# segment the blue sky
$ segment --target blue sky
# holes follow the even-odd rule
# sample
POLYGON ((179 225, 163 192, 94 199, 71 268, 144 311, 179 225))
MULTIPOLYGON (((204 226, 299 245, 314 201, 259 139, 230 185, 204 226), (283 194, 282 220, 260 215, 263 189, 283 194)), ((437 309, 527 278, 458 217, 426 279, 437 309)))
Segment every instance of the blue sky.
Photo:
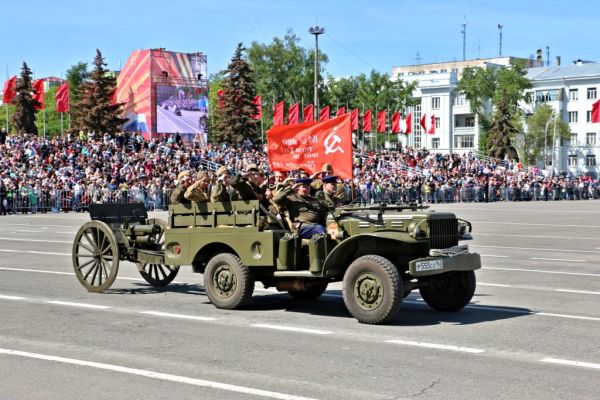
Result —
POLYGON ((132 50, 162 47, 173 51, 190 52, 201 51, 207 54, 209 74, 225 69, 239 41, 249 46, 251 42, 270 43, 274 36, 283 37, 289 28, 300 37, 302 46, 313 49, 314 37, 308 33, 308 28, 316 24, 324 26, 327 32, 319 38, 319 48, 329 56, 326 72, 335 76, 349 76, 376 70, 390 74, 392 66, 415 64, 418 51, 421 63, 462 60, 462 43, 461 26, 465 16, 467 23, 466 59, 496 57, 499 51, 498 24, 503 24, 502 54, 528 58, 536 49, 550 47, 551 63, 560 54, 563 65, 577 59, 599 61, 598 29, 599 1, 527 1, 411 0, 331 1, 197 0, 1 0, 2 36, 0 40, 0 66, 11 75, 17 74, 25 60, 37 77, 60 76, 72 65, 80 61, 91 63, 97 47, 102 51, 111 70, 123 66, 132 50))

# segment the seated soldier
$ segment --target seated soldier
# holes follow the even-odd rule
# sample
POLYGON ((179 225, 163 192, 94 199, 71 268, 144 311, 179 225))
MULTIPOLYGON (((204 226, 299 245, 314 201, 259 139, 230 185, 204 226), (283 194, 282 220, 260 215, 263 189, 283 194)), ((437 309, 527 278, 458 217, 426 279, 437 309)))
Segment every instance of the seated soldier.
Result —
POLYGON ((336 188, 338 177, 336 176, 329 176, 322 178, 322 185, 321 189, 317 192, 315 197, 331 211, 335 210, 339 206, 343 205, 343 201, 340 200, 336 195, 336 188))
POLYGON ((210 178, 207 171, 199 171, 197 175, 197 181, 188 187, 185 192, 184 197, 190 201, 202 203, 211 201, 207 193, 207 190, 210 183, 210 178))
POLYGON ((190 200, 184 197, 186 191, 191 184, 191 180, 190 171, 185 170, 180 172, 177 177, 177 186, 172 192, 170 196, 170 204, 190 204, 190 200))
POLYGON ((321 234, 325 233, 325 225, 328 209, 315 198, 310 195, 310 184, 313 180, 309 178, 300 178, 295 180, 295 184, 280 191, 273 200, 274 203, 286 207, 291 220, 300 237, 305 238, 310 238, 316 234, 321 234))
MULTIPOLYGON (((311 184, 311 194, 316 195, 317 192, 322 189, 323 183, 324 183, 323 179, 327 177, 334 176, 333 167, 330 163, 326 163, 322 165, 321 171, 317 172, 310 177, 315 180, 311 184)), ((339 204, 344 204, 345 200, 345 191, 344 184, 338 181, 336 176, 336 181, 334 185, 334 196, 339 204)))

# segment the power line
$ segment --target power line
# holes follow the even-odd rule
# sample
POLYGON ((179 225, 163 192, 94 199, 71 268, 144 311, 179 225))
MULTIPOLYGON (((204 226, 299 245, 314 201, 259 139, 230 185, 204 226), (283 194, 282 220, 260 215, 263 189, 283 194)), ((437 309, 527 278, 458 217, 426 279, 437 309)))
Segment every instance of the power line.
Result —
POLYGON ((373 65, 366 60, 355 53, 347 47, 338 41, 334 38, 332 36, 329 32, 327 35, 324 35, 325 38, 330 39, 336 44, 361 61, 368 65, 374 70, 376 69, 373 65))

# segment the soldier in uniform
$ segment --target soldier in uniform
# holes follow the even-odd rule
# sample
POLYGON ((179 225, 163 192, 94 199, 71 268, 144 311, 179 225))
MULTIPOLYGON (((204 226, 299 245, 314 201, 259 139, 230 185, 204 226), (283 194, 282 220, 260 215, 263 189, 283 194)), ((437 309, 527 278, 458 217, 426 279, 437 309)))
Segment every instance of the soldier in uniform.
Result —
POLYGON ((191 184, 191 180, 190 171, 184 170, 186 171, 182 171, 178 174, 177 181, 177 186, 172 192, 170 196, 170 204, 188 204, 191 202, 184 196, 186 191, 191 184))
POLYGON ((309 238, 316 234, 321 234, 325 233, 325 226, 328 210, 326 206, 322 204, 314 197, 310 195, 310 185, 313 179, 307 178, 300 178, 295 180, 295 184, 280 191, 273 201, 275 204, 283 206, 287 209, 291 220, 300 237, 305 238, 309 238))
POLYGON ((202 203, 211 201, 207 193, 207 190, 210 183, 210 178, 207 171, 198 171, 197 178, 196 182, 189 186, 186 190, 184 196, 187 199, 191 202, 197 202, 202 203))
POLYGON ((332 211, 344 203, 336 195, 336 189, 338 177, 336 176, 328 176, 323 178, 322 179, 322 186, 320 190, 316 193, 316 199, 332 211))
MULTIPOLYGON (((323 179, 330 176, 334 176, 333 169, 332 165, 328 163, 324 163, 320 171, 312 175, 312 179, 314 180, 311 185, 311 193, 316 196, 317 192, 322 189, 323 183, 323 179)), ((345 191, 344 184, 336 180, 335 185, 334 196, 337 202, 341 204, 345 204, 345 191)))
POLYGON ((216 171, 217 179, 217 183, 212 187, 211 194, 210 202, 226 202, 233 201, 238 199, 237 192, 231 187, 230 182, 231 176, 231 172, 226 166, 222 166, 216 171))
POLYGON ((240 198, 242 200, 260 200, 262 205, 268 206, 268 201, 265 195, 266 187, 260 186, 261 180, 258 167, 254 164, 250 164, 245 170, 243 174, 236 175, 231 179, 230 183, 233 188, 239 192, 240 198))

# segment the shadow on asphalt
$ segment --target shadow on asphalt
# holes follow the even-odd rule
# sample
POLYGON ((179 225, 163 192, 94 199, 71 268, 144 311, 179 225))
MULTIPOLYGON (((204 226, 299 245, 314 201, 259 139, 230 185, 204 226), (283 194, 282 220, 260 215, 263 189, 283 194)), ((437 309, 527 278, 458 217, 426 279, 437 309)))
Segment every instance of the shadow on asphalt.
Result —
POLYGON ((149 294, 170 292, 183 293, 193 295, 205 295, 205 291, 203 286, 199 284, 179 283, 171 283, 163 287, 155 287, 147 283, 140 282, 132 283, 134 287, 124 288, 112 288, 105 291, 104 294, 149 294))

